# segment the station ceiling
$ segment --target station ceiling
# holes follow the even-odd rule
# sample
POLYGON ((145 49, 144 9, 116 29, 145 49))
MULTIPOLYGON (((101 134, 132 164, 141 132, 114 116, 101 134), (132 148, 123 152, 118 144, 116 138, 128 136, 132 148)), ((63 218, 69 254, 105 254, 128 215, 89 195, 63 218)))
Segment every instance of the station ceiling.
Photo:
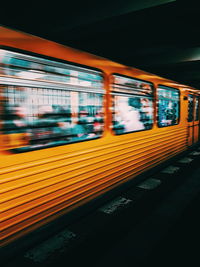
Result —
POLYGON ((200 21, 199 23, 200 10, 191 0, 187 2, 183 0, 178 1, 172 0, 103 0, 99 1, 85 0, 79 3, 75 0, 60 3, 59 1, 49 1, 48 6, 36 4, 35 1, 12 4, 12 10, 8 5, 1 8, 0 24, 45 38, 50 40, 104 57, 126 65, 138 68, 196 88, 200 90, 200 21))

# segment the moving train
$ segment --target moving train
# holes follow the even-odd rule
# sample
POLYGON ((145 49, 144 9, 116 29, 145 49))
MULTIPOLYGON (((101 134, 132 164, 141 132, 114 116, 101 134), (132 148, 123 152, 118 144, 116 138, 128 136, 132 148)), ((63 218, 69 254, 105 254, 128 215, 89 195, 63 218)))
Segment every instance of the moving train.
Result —
POLYGON ((4 27, 0 27, 0 189, 1 193, 0 204, 0 233, 1 247, 5 247, 31 233, 56 219, 61 217, 129 181, 136 179, 140 175, 184 151, 199 141, 199 117, 200 91, 189 86, 181 84, 135 68, 127 66, 47 40, 28 34, 4 27))

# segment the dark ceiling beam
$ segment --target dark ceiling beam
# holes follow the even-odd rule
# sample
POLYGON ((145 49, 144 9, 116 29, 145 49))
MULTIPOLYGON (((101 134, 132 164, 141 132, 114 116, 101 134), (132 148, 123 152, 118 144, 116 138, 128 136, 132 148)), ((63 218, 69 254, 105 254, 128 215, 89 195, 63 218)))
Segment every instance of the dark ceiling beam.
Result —
POLYGON ((191 86, 195 88, 199 88, 200 90, 200 78, 199 71, 194 71, 194 72, 189 70, 187 71, 182 72, 179 70, 172 72, 174 71, 168 72, 170 71, 159 71, 159 69, 150 69, 152 70, 146 69, 142 69, 158 75, 165 78, 178 82, 182 84, 191 86))
POLYGON ((200 83, 200 76, 199 71, 188 71, 190 70, 186 71, 181 73, 180 71, 168 72, 167 73, 165 72, 156 71, 156 73, 158 73, 162 76, 174 77, 172 78, 175 80, 182 80, 186 81, 199 80, 200 83))
POLYGON ((171 64, 197 62, 195 61, 200 61, 200 47, 196 47, 194 48, 178 49, 174 49, 171 51, 163 53, 154 54, 150 54, 145 56, 140 55, 142 56, 137 57, 136 53, 129 54, 128 57, 124 55, 122 58, 123 61, 133 62, 133 64, 145 66, 146 67, 167 66, 171 64))
POLYGON ((138 0, 112 0, 106 1, 108 0, 103 0, 96 2, 91 0, 87 1, 83 1, 83 3, 79 5, 77 10, 76 3, 72 4, 68 9, 68 13, 70 10, 70 14, 65 16, 61 16, 58 25, 55 20, 55 25, 51 27, 51 32, 59 32, 71 30, 82 26, 95 23, 99 21, 103 21, 109 18, 117 17, 123 15, 131 13, 137 11, 153 7, 159 6, 173 2, 176 2, 176 0, 142 0, 144 1, 138 0))
MULTIPOLYGON (((184 79, 186 81, 199 80, 200 82, 200 72, 198 71, 191 71, 189 70, 181 73, 177 72, 178 73, 171 74, 172 75, 178 79, 184 79)), ((170 75, 170 74, 169 72, 168 75, 170 75)))

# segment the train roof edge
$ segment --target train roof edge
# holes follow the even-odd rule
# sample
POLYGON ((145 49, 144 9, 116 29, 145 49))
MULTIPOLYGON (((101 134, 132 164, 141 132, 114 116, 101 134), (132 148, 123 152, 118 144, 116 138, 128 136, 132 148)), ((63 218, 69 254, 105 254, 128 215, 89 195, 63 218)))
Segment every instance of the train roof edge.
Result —
POLYGON ((6 26, 0 25, 0 46, 12 47, 13 48, 32 52, 36 54, 41 54, 45 56, 59 59, 80 64, 105 70, 108 65, 113 68, 118 69, 125 69, 126 72, 134 72, 138 78, 151 81, 160 84, 164 83, 169 86, 173 86, 177 88, 197 92, 195 93, 200 93, 199 89, 177 82, 143 70, 130 66, 125 65, 111 60, 94 54, 73 48, 57 42, 40 37, 15 29, 6 26), (81 57, 77 57, 78 53, 81 57), (69 53, 66 54, 67 50, 69 53))

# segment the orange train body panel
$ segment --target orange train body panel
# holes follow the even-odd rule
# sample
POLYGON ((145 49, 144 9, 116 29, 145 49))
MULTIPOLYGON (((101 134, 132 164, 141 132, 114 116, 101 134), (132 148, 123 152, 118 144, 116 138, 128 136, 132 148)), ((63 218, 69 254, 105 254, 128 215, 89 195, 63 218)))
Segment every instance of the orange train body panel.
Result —
MULTIPOLYGON (((49 222, 121 184, 154 167, 188 148, 188 102, 183 99, 193 90, 191 88, 149 73, 117 63, 46 40, 33 36, 2 27, 0 27, 0 46, 4 48, 25 53, 47 57, 64 61, 98 69, 103 74, 103 91, 104 126, 101 137, 93 140, 78 142, 36 150, 27 151, 23 153, 16 153, 10 150, 5 144, 8 137, 13 148, 19 147, 17 136, 12 136, 14 141, 11 140, 11 135, 1 134, 0 139, 1 148, 0 153, 0 190, 1 194, 0 205, 1 214, 0 219, 0 235, 1 245, 4 246, 49 222), (160 84, 177 89, 180 93, 180 114, 179 123, 170 127, 157 127, 157 106, 156 104, 157 98, 154 88, 154 108, 152 128, 146 131, 138 131, 125 134, 115 134, 112 127, 112 89, 111 82, 113 73, 146 81, 152 83, 156 89, 160 84)), ((197 121, 194 128, 196 143, 199 137, 199 125, 197 121)), ((120 100, 124 99, 122 95, 120 100)))

